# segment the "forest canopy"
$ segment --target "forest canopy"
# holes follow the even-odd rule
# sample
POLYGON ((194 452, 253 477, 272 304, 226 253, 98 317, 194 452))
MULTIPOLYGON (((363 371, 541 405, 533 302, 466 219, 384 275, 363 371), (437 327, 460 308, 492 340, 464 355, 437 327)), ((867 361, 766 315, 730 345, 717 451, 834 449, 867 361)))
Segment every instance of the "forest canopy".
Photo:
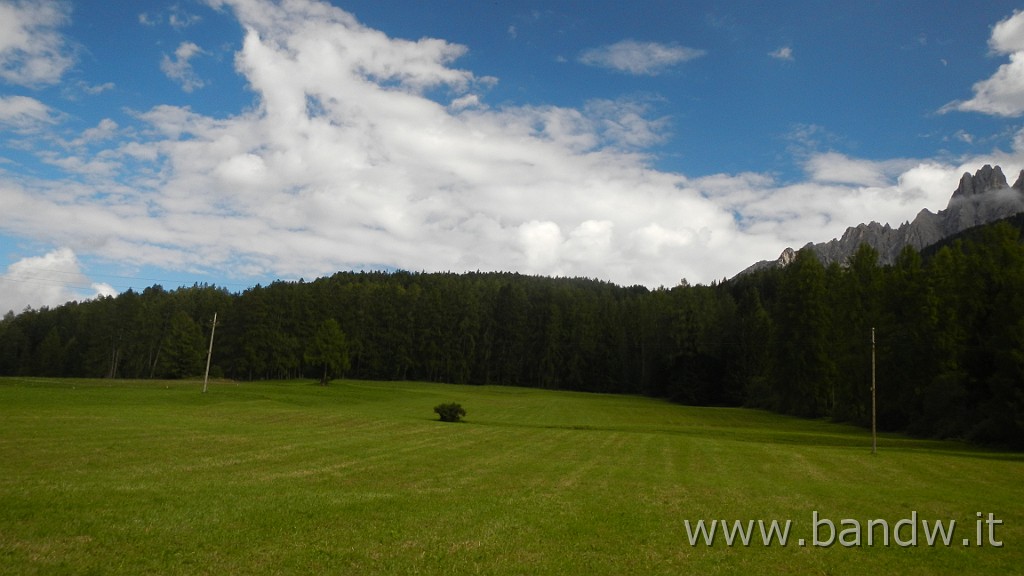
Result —
POLYGON ((877 252, 865 245, 844 265, 823 266, 811 250, 802 250, 789 266, 755 272, 708 286, 682 284, 672 288, 623 287, 592 279, 535 277, 509 273, 342 272, 310 282, 276 282, 235 293, 208 284, 166 290, 159 285, 84 302, 6 315, 0 323, 0 375, 126 378, 179 378, 202 375, 212 315, 219 317, 211 375, 239 380, 348 377, 507 385, 657 396, 688 404, 751 406, 807 417, 828 417, 861 425, 870 423, 871 330, 876 332, 879 428, 1024 448, 1024 253, 1019 230, 1006 222, 983 227, 923 256, 907 247, 893 266, 879 266, 877 252))

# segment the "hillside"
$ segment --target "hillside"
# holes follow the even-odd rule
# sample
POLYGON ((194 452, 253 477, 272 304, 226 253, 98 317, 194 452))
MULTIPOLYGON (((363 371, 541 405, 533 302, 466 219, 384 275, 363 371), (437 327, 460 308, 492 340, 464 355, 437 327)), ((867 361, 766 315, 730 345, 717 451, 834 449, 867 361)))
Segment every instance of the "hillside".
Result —
POLYGON ((1024 242, 1024 211, 992 223, 973 227, 949 236, 935 243, 921 249, 920 253, 923 259, 929 260, 945 247, 953 247, 956 242, 973 242, 980 241, 983 237, 987 228, 991 226, 1000 225, 1006 225, 1018 230, 1019 234, 1020 240, 1024 242))

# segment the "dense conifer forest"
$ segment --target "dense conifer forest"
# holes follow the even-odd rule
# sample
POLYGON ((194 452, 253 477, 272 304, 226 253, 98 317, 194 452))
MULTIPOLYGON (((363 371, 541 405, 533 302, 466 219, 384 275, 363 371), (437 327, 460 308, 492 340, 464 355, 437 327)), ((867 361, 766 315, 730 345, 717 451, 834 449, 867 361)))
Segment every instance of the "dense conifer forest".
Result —
POLYGON ((826 417, 863 425, 870 423, 871 331, 876 331, 879 428, 1024 448, 1024 252, 1018 228, 1005 222, 977 229, 923 256, 908 247, 893 266, 879 266, 877 252, 864 245, 846 265, 823 266, 810 251, 801 251, 793 263, 706 286, 681 284, 671 288, 623 287, 592 279, 535 277, 509 273, 344 272, 309 282, 277 282, 235 293, 207 284, 168 290, 158 286, 84 302, 7 314, 0 323, 0 375, 126 378, 179 378, 203 375, 212 316, 219 315, 210 375, 239 380, 345 377, 507 385, 657 396, 695 405, 746 405, 807 417, 826 417))

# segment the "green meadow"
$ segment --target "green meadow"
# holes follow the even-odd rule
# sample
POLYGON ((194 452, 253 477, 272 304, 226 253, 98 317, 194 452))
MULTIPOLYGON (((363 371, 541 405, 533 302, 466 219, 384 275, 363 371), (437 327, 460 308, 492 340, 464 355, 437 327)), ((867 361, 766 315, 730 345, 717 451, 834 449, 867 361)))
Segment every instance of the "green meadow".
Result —
MULTIPOLYGON (((1024 571, 1024 455, 884 434, 872 456, 870 434, 862 429, 744 409, 687 407, 641 397, 402 382, 337 381, 325 388, 308 382, 246 383, 215 382, 204 395, 201 382, 0 379, 0 572, 7 574, 742 574, 1006 574, 1024 571), (791 522, 787 544, 764 545, 757 531, 748 544, 692 541, 687 530, 701 520, 791 522), (957 523, 949 544, 927 545, 920 521, 957 523), (468 413, 462 423, 440 423, 432 407, 443 402, 460 402, 468 413), (916 545, 901 546, 892 538, 893 526, 916 513, 916 545), (813 527, 813 512, 837 527, 832 546, 813 545, 830 537, 828 526, 813 527), (885 520, 891 540, 885 545, 878 525, 868 546, 868 520, 885 520), (981 524, 981 546, 977 541, 978 512, 1002 523, 981 524), (853 520, 864 527, 858 546, 852 530, 853 520)), ((896 536, 906 543, 914 533, 905 525, 896 536)))

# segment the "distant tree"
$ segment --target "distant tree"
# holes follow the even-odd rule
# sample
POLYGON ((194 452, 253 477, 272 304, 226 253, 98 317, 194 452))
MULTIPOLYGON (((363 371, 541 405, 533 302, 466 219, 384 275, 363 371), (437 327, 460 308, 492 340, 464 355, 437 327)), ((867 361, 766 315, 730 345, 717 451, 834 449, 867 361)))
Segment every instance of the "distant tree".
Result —
POLYGON ((204 363, 205 340, 201 329, 191 317, 183 311, 179 310, 171 317, 164 354, 160 358, 160 373, 163 377, 172 378, 183 378, 200 374, 204 363))
POLYGON ((833 357, 838 369, 835 373, 835 401, 832 412, 834 418, 866 425, 870 422, 870 362, 870 334, 873 327, 880 330, 883 281, 883 269, 878 265, 879 253, 867 244, 861 244, 844 269, 830 267, 828 271, 830 308, 833 316, 830 339, 833 357))
POLYGON ((304 357, 308 363, 322 367, 322 371, 319 384, 326 386, 334 374, 343 374, 349 367, 349 356, 345 335, 337 321, 332 318, 324 321, 315 332, 304 357))
POLYGON ((981 230, 965 247, 965 268, 974 281, 974 294, 964 294, 972 300, 971 316, 967 319, 970 351, 964 355, 964 365, 969 374, 969 400, 976 410, 968 425, 968 438, 994 443, 1005 443, 1020 447, 1024 445, 1024 329, 1024 248, 1019 241, 1020 232, 1006 223, 1000 223, 981 230))
POLYGON ((668 362, 670 369, 667 391, 669 398, 682 403, 698 405, 736 403, 733 399, 728 398, 723 387, 725 366, 720 354, 724 335, 720 302, 712 288, 701 286, 680 285, 670 291, 669 327, 672 349, 668 362))
POLYGON ((509 282, 500 287, 495 294, 490 328, 494 332, 490 339, 492 350, 486 368, 485 382, 506 385, 522 385, 523 360, 526 356, 526 345, 528 341, 528 319, 527 315, 528 301, 526 290, 518 283, 509 282))
POLYGON ((59 376, 63 375, 63 368, 65 361, 65 355, 59 331, 57 327, 53 327, 42 341, 36 354, 38 366, 34 373, 46 376, 59 376))
POLYGON ((21 326, 19 320, 9 313, 0 324, 0 375, 17 375, 24 370, 22 360, 29 347, 29 340, 21 326))
POLYGON ((770 358, 770 353, 767 344, 770 340, 771 330, 771 318, 762 303, 759 291, 750 285, 741 295, 738 304, 736 327, 731 347, 731 352, 729 365, 730 377, 742 391, 743 402, 749 406, 765 407, 770 405, 770 394, 768 389, 767 374, 770 358))
POLYGON ((774 325, 771 387, 775 409, 782 412, 807 417, 829 415, 834 404, 833 383, 835 368, 831 354, 829 335, 831 318, 828 306, 824 267, 813 251, 804 249, 797 253, 796 259, 784 269, 774 325))

